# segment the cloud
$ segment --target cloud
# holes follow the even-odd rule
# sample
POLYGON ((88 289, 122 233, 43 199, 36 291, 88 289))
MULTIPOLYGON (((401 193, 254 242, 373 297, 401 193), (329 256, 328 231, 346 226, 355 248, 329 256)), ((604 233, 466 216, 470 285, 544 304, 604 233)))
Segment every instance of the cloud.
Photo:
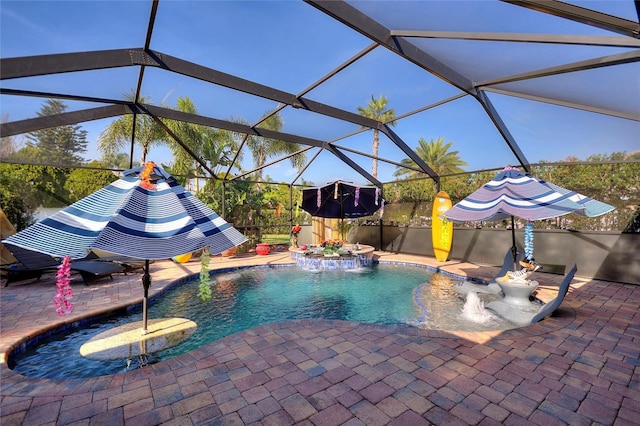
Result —
POLYGON ((21 27, 21 31, 35 35, 39 34, 43 37, 57 37, 57 34, 48 30, 45 26, 39 24, 8 8, 3 3, 3 7, 0 9, 3 16, 2 20, 5 22, 12 22, 12 25, 17 28, 21 27))

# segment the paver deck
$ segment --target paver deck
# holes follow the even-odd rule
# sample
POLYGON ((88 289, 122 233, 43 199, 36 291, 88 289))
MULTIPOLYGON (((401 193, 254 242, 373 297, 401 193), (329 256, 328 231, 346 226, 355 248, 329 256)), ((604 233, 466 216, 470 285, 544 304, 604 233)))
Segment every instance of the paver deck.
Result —
MULTIPOLYGON (((321 425, 521 424, 570 425, 591 424, 639 425, 640 413, 640 286, 576 278, 557 315, 522 329, 484 333, 457 333, 324 320, 296 320, 264 325, 225 338, 178 357, 122 374, 86 379, 53 380, 25 378, 7 368, 7 354, 24 340, 64 324, 141 301, 140 273, 100 280, 87 287, 74 282, 74 312, 68 317, 57 317, 52 301, 55 290, 55 277, 16 283, 0 290, 0 387, 0 423, 4 425, 120 425, 198 425, 202 424, 321 425)), ((377 253, 379 260, 425 264, 453 273, 487 280, 499 269, 452 261, 441 264, 427 257, 377 253)), ((152 263, 152 296, 176 280, 199 272, 199 262, 183 264, 166 261, 152 263)), ((290 263, 288 252, 265 255, 212 259, 212 269, 255 264, 290 263)), ((549 274, 536 274, 542 286, 538 298, 550 301, 562 277, 549 274)))

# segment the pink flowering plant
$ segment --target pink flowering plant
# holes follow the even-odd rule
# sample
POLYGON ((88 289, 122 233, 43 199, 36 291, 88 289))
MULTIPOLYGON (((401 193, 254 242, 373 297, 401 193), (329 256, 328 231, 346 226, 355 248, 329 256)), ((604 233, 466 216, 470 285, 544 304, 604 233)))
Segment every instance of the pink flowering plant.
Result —
POLYGON ((71 313, 73 309, 71 302, 73 295, 72 289, 70 285, 71 264, 69 256, 64 256, 62 263, 58 268, 56 279, 57 290, 54 299, 57 314, 61 316, 67 315, 71 313))

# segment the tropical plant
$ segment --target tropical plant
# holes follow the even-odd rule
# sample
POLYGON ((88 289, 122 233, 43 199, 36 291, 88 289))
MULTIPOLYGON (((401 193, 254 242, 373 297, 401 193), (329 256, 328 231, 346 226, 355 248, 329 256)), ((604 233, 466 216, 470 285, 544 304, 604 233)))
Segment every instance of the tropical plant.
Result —
MULTIPOLYGON (((134 114, 128 114, 110 123, 108 127, 101 133, 98 139, 98 150, 104 155, 112 155, 117 154, 129 144, 131 140, 133 132, 134 114)), ((149 116, 145 114, 136 114, 135 136, 134 142, 140 145, 142 151, 141 156, 141 164, 145 164, 150 148, 154 145, 162 145, 166 144, 167 136, 163 129, 149 116)), ((135 92, 131 91, 124 96, 129 102, 135 102, 135 92)), ((144 96, 140 96, 137 103, 150 103, 151 99, 144 96)))
MULTIPOLYGON (((65 182, 64 186, 69 195, 68 197, 70 202, 75 202, 91 194, 117 180, 117 177, 114 173, 107 170, 93 170, 85 168, 77 168, 69 173, 65 182)), ((98 169, 102 166, 99 162, 93 161, 87 165, 98 169)))
MULTIPOLYGON (((258 192, 261 192, 261 183, 263 180, 263 172, 262 168, 266 163, 267 159, 278 155, 287 154, 292 154, 302 149, 299 144, 274 139, 261 137, 250 135, 247 140, 247 145, 252 153, 254 165, 258 169, 256 172, 256 178, 258 182, 258 192)), ((257 127, 275 131, 281 131, 283 126, 283 120, 279 113, 272 114, 267 113, 257 127)), ((300 171, 306 160, 306 155, 302 153, 290 157, 291 165, 300 171)), ((262 214, 262 205, 259 205, 256 215, 260 218, 262 214)), ((258 227, 258 236, 260 239, 261 231, 258 227)))
MULTIPOLYGON (((63 168, 47 166, 16 164, 0 163, 0 186, 5 193, 13 194, 21 198, 28 208, 35 211, 39 207, 63 207, 69 205, 68 192, 64 186, 67 176, 67 171, 63 168)), ((31 147, 25 147, 24 150, 29 150, 31 147)))
MULTIPOLYGON (((211 155, 212 147, 215 147, 218 137, 218 131, 209 127, 182 121, 170 120, 166 120, 166 125, 181 143, 167 135, 167 144, 172 152, 172 162, 170 168, 172 174, 182 176, 187 183, 193 178, 196 186, 196 192, 199 188, 199 180, 194 178, 206 175, 200 164, 193 158, 192 154, 199 159, 207 161, 205 158, 205 148, 207 151, 207 155, 211 155), (186 150, 183 145, 189 149, 190 153, 186 150)), ((189 97, 179 97, 175 109, 179 111, 191 114, 198 114, 197 107, 189 97)), ((216 157, 213 161, 219 160, 216 157)))
POLYGON ((348 235, 350 231, 354 226, 355 225, 348 220, 342 219, 337 222, 336 226, 337 230, 340 234, 342 240, 346 240, 348 235))
MULTIPOLYGON (((87 148, 87 130, 81 130, 80 125, 66 125, 34 131, 27 136, 28 141, 27 145, 37 149, 37 159, 50 165, 74 166, 83 163, 83 158, 81 154, 85 153, 87 148)), ((37 115, 41 117, 55 115, 64 113, 68 107, 62 102, 54 99, 49 99, 44 103, 37 115)))
MULTIPOLYGON (((388 109, 387 106, 388 101, 386 97, 382 96, 376 99, 372 94, 371 100, 367 106, 365 107, 360 106, 357 108, 360 115, 369 118, 391 125, 395 125, 395 113, 394 109, 388 109)), ((372 162, 372 177, 377 178, 378 167, 379 137, 379 130, 375 127, 373 131, 372 154, 374 158, 372 162)))
POLYGON ((586 162, 591 162, 595 164, 586 164, 578 158, 569 158, 565 160, 565 164, 557 165, 543 163, 532 168, 532 175, 614 206, 617 209, 609 214, 594 218, 583 217, 576 215, 568 215, 555 218, 547 223, 543 222, 535 222, 535 227, 546 227, 567 228, 585 230, 627 230, 630 224, 633 229, 633 220, 634 209, 640 205, 639 187, 640 163, 628 162, 615 163, 631 159, 633 154, 627 154, 623 152, 615 152, 611 154, 598 154, 587 157, 586 162))
POLYGON ((9 221, 18 232, 32 225, 35 221, 34 210, 28 206, 20 196, 2 191, 4 192, 0 192, 0 208, 4 213, 9 221))
MULTIPOLYGON (((0 136, 0 159, 7 159, 12 157, 24 144, 24 135, 16 135, 14 136, 0 136)), ((9 114, 4 114, 1 121, 3 125, 9 121, 9 114)))
MULTIPOLYGON (((415 151, 422 160, 433 170, 439 175, 460 173, 465 171, 461 168, 468 164, 460 158, 458 151, 450 151, 453 142, 446 142, 442 136, 435 140, 432 139, 427 143, 424 138, 420 138, 415 151)), ((394 172, 394 176, 412 178, 423 177, 425 174, 408 168, 416 165, 408 156, 400 161, 403 166, 398 166, 396 171, 394 172)))
MULTIPOLYGON (((301 150, 301 145, 280 140, 250 135, 247 140, 247 146, 250 150, 252 154, 254 166, 260 168, 265 165, 268 159, 280 155, 291 154, 301 150)), ((261 121, 257 127, 275 131, 281 131, 283 127, 283 120, 279 113, 273 114, 267 113, 265 119, 261 121)), ((306 160, 306 155, 303 153, 290 157, 291 165, 300 171, 306 160)), ((263 181, 263 170, 261 169, 256 172, 257 182, 263 181)))
POLYGON ((125 170, 133 167, 129 154, 125 153, 111 153, 109 154, 102 154, 100 161, 106 168, 115 169, 125 170))
MULTIPOLYGON (((223 130, 214 131, 213 129, 208 129, 212 131, 203 134, 202 145, 202 158, 208 165, 211 170, 213 170, 215 175, 219 176, 223 168, 230 166, 234 156, 238 150, 239 145, 231 132, 223 130)), ((240 152, 237 157, 237 162, 242 161, 242 153, 240 152)), ((241 172, 241 167, 236 165, 237 170, 241 172)))

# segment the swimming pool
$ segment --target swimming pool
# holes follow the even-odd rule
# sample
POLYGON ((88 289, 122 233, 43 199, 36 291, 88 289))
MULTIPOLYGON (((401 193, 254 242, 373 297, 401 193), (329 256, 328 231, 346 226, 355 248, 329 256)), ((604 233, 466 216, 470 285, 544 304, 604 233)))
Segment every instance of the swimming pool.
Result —
MULTIPOLYGON (((384 264, 353 271, 326 271, 314 273, 294 267, 254 267, 213 275, 214 292, 212 300, 204 302, 198 298, 198 279, 178 284, 149 304, 149 318, 176 317, 186 318, 197 323, 197 331, 188 339, 178 345, 153 354, 149 362, 167 360, 232 334, 267 323, 292 319, 320 318, 382 324, 406 324, 433 329, 456 330, 477 330, 513 328, 513 325, 496 323, 485 325, 471 324, 461 318, 460 312, 465 302, 452 290, 457 280, 440 275, 421 267, 384 264)), ((137 367, 137 360, 94 360, 80 356, 79 349, 81 345, 96 335, 114 327, 141 320, 141 313, 136 313, 105 319, 72 332, 53 335, 39 342, 37 346, 11 356, 10 367, 16 372, 30 377, 53 378, 92 377, 121 372, 137 367)))

